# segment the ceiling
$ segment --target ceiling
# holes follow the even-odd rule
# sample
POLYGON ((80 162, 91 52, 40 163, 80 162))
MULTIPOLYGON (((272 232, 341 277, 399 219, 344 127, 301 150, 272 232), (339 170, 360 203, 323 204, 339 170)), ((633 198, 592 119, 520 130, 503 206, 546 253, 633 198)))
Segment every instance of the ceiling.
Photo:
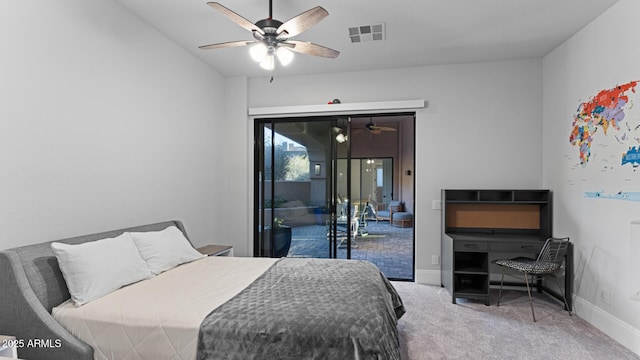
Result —
MULTIPOLYGON (((476 62, 543 57, 613 5, 617 0, 368 0, 317 0, 313 1, 273 0, 273 17, 283 22, 315 6, 323 6, 331 14, 315 26, 292 39, 308 41, 340 51, 340 57, 333 59, 297 54, 291 64, 284 68, 277 64, 273 73, 264 70, 251 60, 246 47, 205 50, 197 49, 200 45, 239 40, 254 40, 249 32, 206 5, 207 0, 116 0, 129 10, 225 76, 266 77, 272 75, 282 76, 384 69, 443 64, 476 62), (386 35, 385 41, 350 43, 348 27, 385 23, 386 35)), ((267 18, 269 13, 268 0, 219 0, 220 3, 252 22, 267 18)))

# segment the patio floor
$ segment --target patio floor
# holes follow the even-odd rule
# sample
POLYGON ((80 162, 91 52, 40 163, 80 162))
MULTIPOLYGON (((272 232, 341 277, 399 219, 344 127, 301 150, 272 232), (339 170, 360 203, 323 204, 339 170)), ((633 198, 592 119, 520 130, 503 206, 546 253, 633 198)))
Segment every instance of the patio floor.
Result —
MULTIPOLYGON (((387 278, 402 280, 413 280, 413 228, 391 227, 388 222, 381 222, 369 221, 365 229, 368 234, 356 237, 357 247, 351 247, 351 259, 367 260, 377 265, 387 278)), ((292 227, 292 239, 288 257, 306 257, 327 258, 329 254, 329 242, 326 236, 326 228, 323 224, 292 227)), ((346 258, 346 246, 338 247, 338 258, 346 258)))

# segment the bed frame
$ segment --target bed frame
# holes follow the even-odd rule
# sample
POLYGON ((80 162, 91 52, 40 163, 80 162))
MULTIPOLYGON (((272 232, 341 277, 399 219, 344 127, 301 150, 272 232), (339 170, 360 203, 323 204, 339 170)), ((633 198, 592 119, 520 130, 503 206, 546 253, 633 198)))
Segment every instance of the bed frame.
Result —
MULTIPOLYGON (((17 354, 22 358, 30 359, 65 360, 93 360, 93 348, 70 333, 51 316, 52 308, 71 298, 56 258, 50 247, 52 241, 43 243, 31 245, 0 251, 0 334, 15 336, 17 340, 22 340, 17 354)), ((128 231, 142 232, 162 230, 170 226, 176 226, 189 239, 181 221, 175 220, 70 238, 56 241, 69 244, 78 244, 117 236, 128 231)))

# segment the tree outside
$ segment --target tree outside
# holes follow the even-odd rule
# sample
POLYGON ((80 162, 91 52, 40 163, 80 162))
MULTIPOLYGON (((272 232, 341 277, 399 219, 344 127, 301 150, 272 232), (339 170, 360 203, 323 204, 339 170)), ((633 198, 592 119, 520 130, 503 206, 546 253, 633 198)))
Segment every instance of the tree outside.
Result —
POLYGON ((273 144, 270 137, 266 137, 264 150, 267 155, 265 158, 265 178, 270 179, 272 176, 272 171, 275 171, 275 175, 274 180, 279 181, 308 181, 310 178, 309 173, 310 169, 310 165, 307 153, 301 150, 289 151, 287 142, 282 142, 275 145, 274 154, 274 160, 275 166, 270 162, 273 144))

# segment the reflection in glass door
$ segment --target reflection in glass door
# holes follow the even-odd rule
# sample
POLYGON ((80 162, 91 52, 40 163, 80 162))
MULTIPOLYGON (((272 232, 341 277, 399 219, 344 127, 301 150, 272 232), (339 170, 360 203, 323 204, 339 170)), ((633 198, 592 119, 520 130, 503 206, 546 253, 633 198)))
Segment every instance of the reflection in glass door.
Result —
MULTIPOLYGON (((270 120, 257 120, 255 126, 255 209, 254 222, 257 226, 254 235, 254 256, 283 257, 350 258, 353 230, 350 209, 343 206, 344 201, 338 198, 336 164, 337 155, 348 156, 348 119, 326 118, 297 120, 288 119, 270 120)), ((348 192, 342 195, 348 198, 348 192)))
MULTIPOLYGON (((362 158, 360 159, 351 159, 351 192, 355 200, 354 204, 358 204, 359 214, 368 213, 371 217, 379 207, 389 203, 393 196, 393 158, 362 158)), ((337 166, 339 177, 344 179, 338 182, 338 195, 346 193, 346 189, 347 159, 338 159, 337 166)))

